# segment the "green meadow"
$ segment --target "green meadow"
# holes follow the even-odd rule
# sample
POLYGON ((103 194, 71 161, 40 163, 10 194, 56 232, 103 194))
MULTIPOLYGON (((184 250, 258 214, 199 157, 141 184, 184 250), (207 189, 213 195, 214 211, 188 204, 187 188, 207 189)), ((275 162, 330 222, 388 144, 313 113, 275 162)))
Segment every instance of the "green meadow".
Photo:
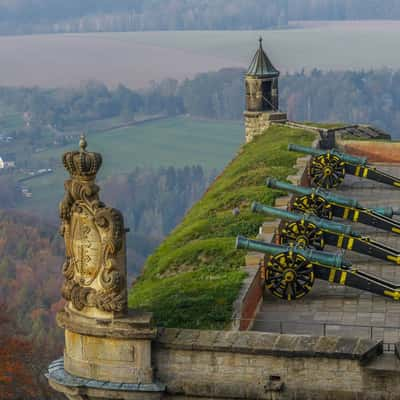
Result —
MULTIPOLYGON (((197 120, 185 117, 178 117, 146 123, 139 125, 101 133, 88 134, 88 150, 103 153, 103 166, 99 175, 100 180, 113 175, 128 173, 138 167, 145 167, 156 168, 164 166, 183 167, 187 165, 201 165, 207 171, 214 169, 221 170, 234 155, 244 140, 244 128, 241 123, 197 120)), ((32 189, 33 197, 24 201, 23 207, 28 210, 46 210, 49 205, 53 207, 61 197, 63 192, 63 181, 68 177, 60 164, 53 174, 40 177, 28 181, 27 186, 32 189)), ((79 148, 78 143, 34 154, 32 158, 47 159, 57 157, 59 160, 64 152, 79 148)))

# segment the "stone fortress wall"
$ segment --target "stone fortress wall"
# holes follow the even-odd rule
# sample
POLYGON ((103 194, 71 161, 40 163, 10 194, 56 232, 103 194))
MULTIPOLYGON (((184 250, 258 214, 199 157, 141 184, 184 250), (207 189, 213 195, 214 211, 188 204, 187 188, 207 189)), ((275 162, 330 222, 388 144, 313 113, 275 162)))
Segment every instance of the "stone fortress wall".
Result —
POLYGON ((153 362, 158 379, 166 384, 168 396, 184 397, 248 399, 362 399, 369 392, 369 399, 389 399, 391 394, 398 392, 400 383, 400 373, 387 373, 369 369, 368 364, 382 353, 382 343, 354 338, 324 337, 316 337, 296 335, 282 335, 254 332, 199 331, 193 330, 165 329, 160 332, 153 346, 153 362), (381 379, 383 384, 375 385, 381 379))

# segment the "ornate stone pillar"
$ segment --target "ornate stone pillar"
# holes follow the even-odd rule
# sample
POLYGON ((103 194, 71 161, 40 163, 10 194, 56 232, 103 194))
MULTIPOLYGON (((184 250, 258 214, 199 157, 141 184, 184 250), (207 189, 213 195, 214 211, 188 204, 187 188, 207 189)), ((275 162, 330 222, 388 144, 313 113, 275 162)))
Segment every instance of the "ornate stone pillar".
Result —
POLYGON ((65 344, 64 357, 51 363, 47 377, 51 386, 72 400, 83 399, 159 399, 165 387, 153 381, 153 374, 151 362, 151 343, 156 335, 156 329, 152 326, 152 314, 127 309, 127 283, 125 238, 126 232, 122 215, 118 210, 108 207, 99 200, 99 188, 94 181, 102 163, 101 154, 87 152, 86 138, 81 137, 80 150, 66 153, 63 157, 63 163, 71 178, 65 182, 65 196, 60 204, 61 234, 65 240, 66 257, 63 267, 64 283, 62 289, 62 294, 66 301, 66 306, 57 316, 57 324, 65 330, 65 344))

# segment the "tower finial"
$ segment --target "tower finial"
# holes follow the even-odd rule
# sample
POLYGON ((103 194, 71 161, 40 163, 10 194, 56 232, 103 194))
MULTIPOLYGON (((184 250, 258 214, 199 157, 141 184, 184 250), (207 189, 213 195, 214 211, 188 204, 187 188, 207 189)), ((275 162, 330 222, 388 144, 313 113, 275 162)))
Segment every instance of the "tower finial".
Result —
POLYGON ((262 48, 263 37, 262 39, 261 35, 259 38, 260 48, 262 48))

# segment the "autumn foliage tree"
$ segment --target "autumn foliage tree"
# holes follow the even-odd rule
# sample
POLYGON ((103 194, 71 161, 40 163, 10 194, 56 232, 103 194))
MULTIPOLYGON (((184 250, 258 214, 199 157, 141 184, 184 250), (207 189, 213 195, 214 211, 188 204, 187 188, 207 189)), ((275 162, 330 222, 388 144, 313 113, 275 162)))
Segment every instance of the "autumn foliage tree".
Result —
POLYGON ((15 400, 29 398, 35 395, 35 383, 34 371, 32 368, 32 361, 33 349, 32 342, 19 334, 16 324, 11 315, 4 304, 0 304, 0 396, 1 400, 15 400))
POLYGON ((0 400, 56 399, 57 395, 51 392, 44 376, 48 363, 62 354, 62 330, 55 327, 55 313, 64 306, 60 299, 62 252, 56 226, 49 225, 35 217, 14 211, 0 211, 0 377, 0 400))

